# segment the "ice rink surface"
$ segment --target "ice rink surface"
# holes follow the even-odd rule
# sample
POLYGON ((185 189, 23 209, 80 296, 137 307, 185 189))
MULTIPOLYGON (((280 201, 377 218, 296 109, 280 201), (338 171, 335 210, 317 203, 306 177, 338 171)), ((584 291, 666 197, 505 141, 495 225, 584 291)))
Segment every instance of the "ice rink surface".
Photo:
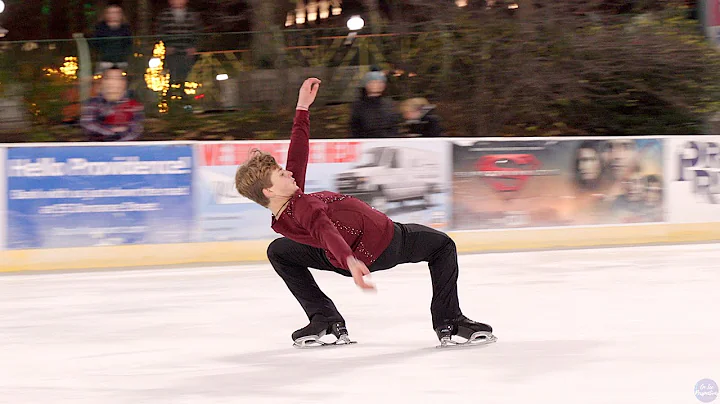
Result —
POLYGON ((0 402, 16 404, 43 403, 144 403, 414 403, 642 403, 665 404, 700 403, 693 393, 696 382, 707 377, 720 383, 720 244, 470 255, 460 256, 460 304, 467 317, 492 324, 499 341, 489 346, 440 350, 429 322, 430 278, 425 264, 401 266, 372 276, 379 293, 363 294, 349 278, 315 270, 315 278, 345 316, 355 345, 337 348, 299 350, 292 347, 290 333, 308 323, 302 310, 269 265, 70 273, 27 274, 0 276, 0 402))

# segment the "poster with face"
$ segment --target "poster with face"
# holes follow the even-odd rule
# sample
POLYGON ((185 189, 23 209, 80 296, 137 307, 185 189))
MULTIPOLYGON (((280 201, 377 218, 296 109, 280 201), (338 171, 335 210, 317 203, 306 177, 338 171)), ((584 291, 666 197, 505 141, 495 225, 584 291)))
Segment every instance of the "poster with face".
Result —
POLYGON ((453 151, 454 169, 453 192, 453 229, 484 229, 510 227, 533 227, 655 222, 664 220, 663 197, 662 193, 663 175, 662 141, 655 139, 618 138, 614 139, 570 140, 476 140, 464 142, 456 141, 453 151))
POLYGON ((661 221, 663 216, 663 176, 662 141, 657 139, 643 139, 619 138, 607 140, 586 140, 581 142, 575 153, 575 182, 578 194, 589 193, 598 201, 597 208, 605 206, 602 210, 604 217, 597 219, 612 223, 616 222, 661 221))

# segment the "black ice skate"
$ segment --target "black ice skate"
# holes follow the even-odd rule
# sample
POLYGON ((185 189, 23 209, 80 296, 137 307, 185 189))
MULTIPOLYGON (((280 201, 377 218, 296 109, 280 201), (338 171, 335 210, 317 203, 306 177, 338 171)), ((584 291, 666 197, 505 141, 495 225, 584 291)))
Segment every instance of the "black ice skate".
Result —
POLYGON ((458 318, 443 326, 437 328, 436 333, 440 342, 439 348, 460 345, 485 345, 491 343, 496 342, 497 338, 492 333, 492 327, 486 324, 480 323, 469 319, 461 314, 458 318), (465 339, 465 341, 459 341, 451 339, 454 334, 465 339))
POLYGON ((296 331, 291 335, 294 342, 294 346, 298 348, 306 348, 320 346, 332 346, 353 344, 357 341, 351 341, 349 337, 347 329, 344 322, 338 321, 325 321, 313 320, 305 327, 296 331), (337 339, 333 342, 325 342, 320 339, 329 334, 334 335, 337 339))

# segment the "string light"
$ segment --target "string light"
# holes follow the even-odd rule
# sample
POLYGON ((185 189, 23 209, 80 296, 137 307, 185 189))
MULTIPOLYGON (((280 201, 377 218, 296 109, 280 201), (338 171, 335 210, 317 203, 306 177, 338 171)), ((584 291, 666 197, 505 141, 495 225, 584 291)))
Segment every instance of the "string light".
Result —
POLYGON ((197 89, 202 86, 202 84, 195 82, 185 82, 185 88, 184 90, 185 94, 189 95, 193 95, 197 94, 197 89))
POLYGON ((303 0, 297 0, 295 21, 297 25, 301 25, 305 23, 306 19, 306 8, 303 0))
POLYGON ((340 15, 342 12, 341 4, 341 0, 332 0, 332 15, 335 16, 340 15))
POLYGON ((319 15, 320 19, 326 19, 329 17, 330 11, 330 5, 328 0, 320 0, 319 7, 319 15))
POLYGON ((307 19, 309 22, 313 22, 317 20, 318 16, 318 5, 316 1, 314 0, 310 0, 307 5, 307 19))
POLYGON ((54 75, 58 75, 62 76, 67 79, 72 80, 77 79, 77 73, 79 68, 78 61, 77 57, 65 57, 63 65, 58 69, 49 67, 43 68, 46 76, 50 77, 54 75))
POLYGON ((77 57, 65 57, 64 65, 60 68, 60 72, 66 76, 71 79, 77 79, 77 72, 79 67, 78 65, 78 61, 77 57))
POLYGON ((161 92, 165 95, 169 87, 169 74, 162 74, 164 64, 164 60, 166 51, 164 43, 162 41, 154 45, 152 62, 146 70, 146 72, 144 76, 147 87, 153 91, 157 92, 161 92))
POLYGON ((286 16, 285 27, 289 27, 293 25, 302 25, 306 23, 329 18, 331 14, 335 16, 342 14, 342 0, 307 0, 307 5, 305 4, 305 0, 296 0, 296 6, 295 11, 288 12, 286 16))

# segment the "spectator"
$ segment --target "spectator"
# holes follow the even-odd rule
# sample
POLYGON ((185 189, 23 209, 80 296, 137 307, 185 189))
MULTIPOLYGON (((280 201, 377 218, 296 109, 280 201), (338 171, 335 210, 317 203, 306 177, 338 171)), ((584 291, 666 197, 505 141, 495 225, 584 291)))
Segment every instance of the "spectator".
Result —
POLYGON ((98 61, 95 74, 99 74, 114 65, 126 70, 132 51, 132 35, 130 27, 125 18, 122 8, 118 5, 110 5, 105 8, 104 19, 96 25, 93 39, 90 40, 94 48, 98 53, 98 61))
MULTIPOLYGON (((171 84, 184 84, 196 60, 196 56, 198 40, 197 34, 202 30, 202 22, 198 13, 187 8, 188 0, 169 0, 169 6, 159 14, 157 21, 157 33, 162 36, 166 49, 165 63, 169 70, 171 84)), ((183 91, 179 91, 181 96, 183 91)))
POLYGON ((433 137, 441 137, 443 131, 438 117, 433 113, 435 106, 430 104, 425 98, 412 98, 404 102, 401 107, 408 134, 412 136, 433 137))
POLYGON ((350 125, 351 135, 354 138, 381 138, 398 137, 398 126, 401 121, 400 115, 395 112, 391 101, 382 96, 386 86, 387 79, 381 71, 371 71, 366 74, 362 81, 362 85, 359 99, 353 104, 352 109, 350 125))
POLYGON ((143 105, 130 97, 127 87, 127 81, 123 71, 115 65, 104 72, 101 84, 100 93, 87 101, 83 106, 81 122, 82 127, 91 141, 125 141, 137 139, 141 135, 143 128, 142 123, 144 116, 143 105))

